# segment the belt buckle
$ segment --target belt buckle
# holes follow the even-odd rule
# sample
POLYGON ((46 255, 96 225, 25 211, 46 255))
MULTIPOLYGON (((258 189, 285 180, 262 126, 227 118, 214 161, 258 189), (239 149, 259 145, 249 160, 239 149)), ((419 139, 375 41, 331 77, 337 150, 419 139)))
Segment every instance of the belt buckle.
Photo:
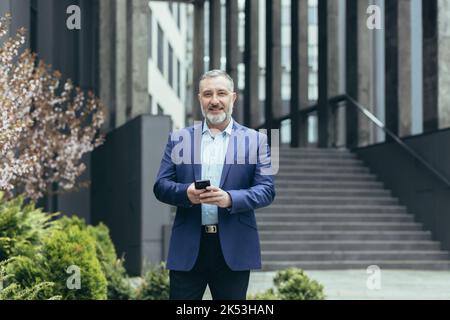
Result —
POLYGON ((205 228, 205 232, 208 233, 217 233, 217 226, 215 225, 206 225, 205 228))

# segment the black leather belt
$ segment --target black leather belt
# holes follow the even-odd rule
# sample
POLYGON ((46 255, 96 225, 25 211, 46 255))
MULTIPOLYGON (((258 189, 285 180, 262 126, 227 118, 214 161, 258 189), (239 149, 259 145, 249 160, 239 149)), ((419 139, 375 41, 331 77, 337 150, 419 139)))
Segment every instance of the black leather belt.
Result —
POLYGON ((205 233, 214 234, 218 232, 218 225, 216 224, 212 224, 214 225, 205 225, 201 226, 204 228, 205 233))

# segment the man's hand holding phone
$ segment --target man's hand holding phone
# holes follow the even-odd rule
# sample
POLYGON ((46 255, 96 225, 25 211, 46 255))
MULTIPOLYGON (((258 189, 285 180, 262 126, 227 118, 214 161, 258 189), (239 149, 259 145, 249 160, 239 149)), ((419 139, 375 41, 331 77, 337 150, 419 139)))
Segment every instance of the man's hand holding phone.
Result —
MULTIPOLYGON (((188 198, 192 204, 201 204, 199 196, 203 193, 207 191, 206 190, 205 188, 201 189, 196 188, 196 181, 189 186, 187 190, 187 194, 188 198)), ((198 187, 198 182, 197 185, 198 187)))
POLYGON ((215 205, 222 208, 227 208, 231 207, 232 203, 229 193, 215 186, 209 186, 207 187, 206 188, 206 192, 203 193, 199 195, 200 201, 202 203, 208 204, 215 205))
POLYGON ((202 181, 198 181, 190 185, 187 191, 188 197, 190 201, 194 204, 198 204, 203 203, 207 204, 216 205, 222 208, 227 208, 231 207, 232 203, 231 197, 227 192, 223 190, 218 187, 210 185, 209 180, 204 180, 202 181), (203 189, 196 189, 196 186, 201 188, 203 189))

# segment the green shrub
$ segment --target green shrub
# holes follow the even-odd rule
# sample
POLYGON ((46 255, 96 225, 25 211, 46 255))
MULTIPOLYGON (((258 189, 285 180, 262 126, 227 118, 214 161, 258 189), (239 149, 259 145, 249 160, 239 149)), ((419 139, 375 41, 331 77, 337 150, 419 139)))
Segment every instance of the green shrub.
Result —
POLYGON ((44 278, 55 283, 54 289, 53 293, 60 294, 65 299, 75 299, 79 300, 90 299, 102 300, 107 298, 107 282, 96 253, 96 244, 95 240, 86 230, 82 230, 79 226, 74 225, 68 227, 63 230, 56 230, 47 237, 43 239, 43 247, 42 251, 43 259, 43 268, 44 278), (67 280, 73 275, 66 272, 70 266, 78 266, 80 273, 81 285, 79 289, 69 289, 67 285, 67 280))
POLYGON ((95 240, 96 246, 96 253, 101 265, 102 270, 106 277, 107 283, 107 298, 113 300, 128 300, 134 298, 134 292, 124 266, 124 259, 118 259, 114 245, 111 240, 108 227, 102 223, 96 226, 88 226, 82 218, 75 216, 70 217, 63 217, 58 220, 58 224, 63 230, 71 226, 77 226, 82 229, 87 231, 95 240))
POLYGON ((103 223, 96 226, 88 226, 83 219, 76 216, 53 219, 57 214, 49 214, 35 208, 33 203, 26 205, 22 196, 6 201, 0 192, 0 261, 14 257, 4 268, 10 279, 10 284, 8 297, 32 297, 38 299, 47 299, 58 295, 65 299, 128 299, 134 298, 134 292, 127 274, 123 265, 123 259, 118 259, 107 228, 103 223), (65 272, 71 264, 81 268, 81 290, 67 289, 66 282, 72 274, 65 272), (54 285, 47 285, 53 281, 54 285), (28 293, 27 289, 34 290, 28 293))
POLYGON ((51 214, 45 213, 40 209, 36 209, 33 203, 25 205, 23 195, 7 201, 3 199, 3 193, 0 191, 0 261, 5 260, 13 256, 27 256, 32 257, 34 256, 42 238, 46 235, 50 233, 54 223, 51 219, 58 214, 51 214))
POLYGON ((169 271, 165 267, 165 263, 162 263, 158 266, 150 266, 148 270, 144 274, 141 285, 137 288, 137 299, 142 300, 169 300, 169 271))
POLYGON ((272 288, 271 288, 263 292, 258 293, 251 295, 250 295, 246 298, 249 300, 280 300, 280 298, 272 288))
POLYGON ((316 281, 309 278, 303 270, 296 268, 290 268, 283 271, 278 272, 274 279, 274 283, 278 290, 278 294, 282 300, 321 300, 325 299, 324 288, 316 281))
MULTIPOLYGON (((38 284, 34 284, 23 289, 21 285, 14 281, 14 276, 6 271, 11 262, 14 262, 15 258, 13 258, 0 262, 0 300, 30 300, 41 299, 41 295, 46 291, 50 291, 54 285, 53 283, 49 282, 42 282, 38 284)), ((57 299, 61 299, 61 296, 53 296, 48 299, 56 300, 57 299)))
POLYGON ((96 240, 97 248, 97 254, 108 282, 108 299, 117 300, 128 300, 134 298, 134 292, 129 278, 124 267, 124 258, 118 259, 117 256, 116 251, 110 237, 109 230, 104 224, 100 223, 97 227, 89 226, 88 230, 92 236, 93 235, 96 240))
POLYGON ((276 290, 270 289, 265 292, 254 295, 250 295, 247 299, 254 300, 274 300, 278 299, 283 300, 321 300, 325 299, 324 289, 323 286, 316 281, 309 278, 302 269, 294 268, 290 268, 278 272, 273 280, 276 290))

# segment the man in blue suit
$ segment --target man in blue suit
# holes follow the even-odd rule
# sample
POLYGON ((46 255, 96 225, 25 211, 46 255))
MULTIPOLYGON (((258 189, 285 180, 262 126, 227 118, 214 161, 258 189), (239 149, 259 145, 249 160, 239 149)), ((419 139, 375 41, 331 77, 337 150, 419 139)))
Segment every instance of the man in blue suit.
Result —
POLYGON ((228 74, 220 70, 212 70, 205 73, 200 79, 198 96, 204 118, 203 122, 190 127, 173 132, 169 137, 154 188, 154 194, 160 201, 178 207, 172 229, 167 266, 170 271, 170 299, 202 299, 207 284, 214 299, 246 299, 250 270, 261 268, 260 244, 254 210, 271 204, 275 196, 275 192, 267 136, 239 124, 232 119, 233 105, 236 99, 233 81, 228 74), (199 180, 210 180, 210 186, 203 189, 196 189, 194 182, 199 180))

